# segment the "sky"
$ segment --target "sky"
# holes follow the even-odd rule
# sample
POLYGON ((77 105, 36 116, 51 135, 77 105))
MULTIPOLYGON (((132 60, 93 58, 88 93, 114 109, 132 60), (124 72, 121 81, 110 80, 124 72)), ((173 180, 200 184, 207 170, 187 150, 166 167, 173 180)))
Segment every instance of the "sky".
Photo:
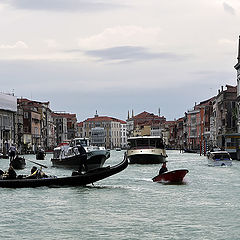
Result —
POLYGON ((109 116, 126 120, 129 111, 135 115, 144 111, 157 114, 159 107, 161 116, 165 116, 167 120, 173 120, 184 116, 185 112, 192 109, 195 104, 217 95, 219 89, 227 84, 237 86, 236 71, 233 66, 237 63, 238 45, 240 30, 240 0, 99 0, 0 0, 0 92, 14 92, 15 96, 40 101, 50 101, 50 108, 54 111, 59 111, 77 114, 78 121, 82 121, 95 115, 96 111, 100 116, 109 116))

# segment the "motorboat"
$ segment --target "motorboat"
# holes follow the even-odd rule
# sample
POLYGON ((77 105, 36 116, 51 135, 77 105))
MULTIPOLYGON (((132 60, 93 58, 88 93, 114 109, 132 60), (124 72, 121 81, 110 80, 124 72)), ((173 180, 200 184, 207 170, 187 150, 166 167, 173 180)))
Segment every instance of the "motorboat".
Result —
POLYGON ((227 151, 219 149, 213 149, 207 153, 207 156, 208 166, 232 166, 232 159, 230 155, 227 151))
POLYGON ((90 144, 90 140, 87 138, 75 138, 69 143, 64 143, 59 145, 58 147, 54 148, 54 151, 53 158, 51 159, 53 166, 60 167, 69 167, 77 169, 82 163, 85 159, 85 155, 87 155, 87 159, 85 164, 87 165, 88 170, 103 167, 103 166, 105 162, 110 156, 110 151, 108 151, 103 147, 93 146, 90 144), (82 152, 80 149, 80 147, 85 149, 82 152))
POLYGON ((178 170, 168 171, 156 176, 152 179, 154 181, 152 182, 169 183, 182 183, 185 176, 189 171, 186 169, 180 169, 178 170))
POLYGON ((83 174, 77 172, 73 172, 72 176, 66 177, 61 177, 51 176, 42 178, 38 178, 32 179, 21 175, 19 176, 15 179, 0 179, 0 187, 7 188, 21 188, 30 187, 53 186, 85 186, 85 185, 93 183, 111 176, 120 172, 124 170, 128 165, 128 163, 127 158, 124 158, 123 161, 116 165, 112 166, 104 167, 91 170, 83 174))
POLYGON ((161 163, 166 162, 167 155, 166 152, 162 137, 160 136, 138 136, 136 137, 132 137, 128 138, 128 142, 129 148, 127 151, 127 156, 129 160, 129 163, 146 164, 157 164, 161 163))

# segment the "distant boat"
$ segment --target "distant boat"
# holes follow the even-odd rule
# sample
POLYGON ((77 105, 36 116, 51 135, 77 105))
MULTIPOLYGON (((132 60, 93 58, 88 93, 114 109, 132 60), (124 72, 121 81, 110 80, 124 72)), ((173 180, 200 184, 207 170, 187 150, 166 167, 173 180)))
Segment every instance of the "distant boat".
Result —
POLYGON ((188 149, 184 149, 184 152, 187 153, 197 153, 197 150, 188 149))
POLYGON ((160 136, 140 136, 138 137, 131 137, 127 140, 130 146, 130 147, 127 151, 127 156, 129 160, 130 163, 145 164, 157 164, 161 163, 166 162, 167 155, 166 152, 162 137, 160 136))
POLYGON ((232 159, 229 153, 226 151, 219 149, 213 149, 213 150, 208 152, 207 155, 208 166, 232 166, 232 159))
POLYGON ((10 157, 8 155, 4 155, 3 153, 0 153, 0 159, 8 159, 10 157))
POLYGON ((44 160, 45 158, 46 153, 45 153, 44 149, 39 149, 36 153, 36 159, 39 160, 44 160))

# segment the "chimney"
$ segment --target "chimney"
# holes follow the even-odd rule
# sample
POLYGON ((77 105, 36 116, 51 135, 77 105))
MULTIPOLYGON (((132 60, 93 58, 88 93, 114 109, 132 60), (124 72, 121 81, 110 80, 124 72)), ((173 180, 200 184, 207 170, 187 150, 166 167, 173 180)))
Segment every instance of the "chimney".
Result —
POLYGON ((223 91, 223 86, 221 86, 221 91, 223 91))
POLYGON ((128 111, 128 119, 127 117, 128 121, 130 119, 129 110, 128 111))
POLYGON ((220 89, 218 89, 218 94, 220 94, 220 89))

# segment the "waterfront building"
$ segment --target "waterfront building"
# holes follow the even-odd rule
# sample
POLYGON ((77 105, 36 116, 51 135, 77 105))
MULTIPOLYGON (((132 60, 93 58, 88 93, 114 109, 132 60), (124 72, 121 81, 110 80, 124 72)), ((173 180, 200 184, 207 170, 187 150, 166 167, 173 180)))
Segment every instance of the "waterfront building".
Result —
POLYGON ((59 145, 59 144, 67 141, 68 140, 67 123, 67 116, 64 114, 54 112, 53 111, 52 116, 54 122, 55 128, 56 140, 56 144, 54 145, 59 145))
POLYGON ((22 150, 23 148, 23 153, 31 152, 35 152, 35 151, 40 144, 41 146, 41 138, 40 140, 41 134, 41 125, 40 121, 41 119, 41 115, 38 111, 38 107, 37 109, 38 104, 36 104, 27 99, 18 99, 18 107, 23 110, 23 143, 22 150))
POLYGON ((54 112, 53 116, 55 125, 56 125, 56 134, 57 144, 58 144, 67 140, 69 140, 69 141, 77 137, 77 119, 76 114, 67 113, 63 112, 54 112))
POLYGON ((121 146, 121 124, 125 124, 127 123, 123 121, 112 117, 104 116, 99 116, 96 112, 96 114, 93 118, 89 118, 84 121, 83 122, 83 136, 88 138, 92 141, 92 130, 93 130, 95 135, 98 130, 99 136, 103 137, 104 133, 105 139, 104 143, 106 148, 111 149, 116 148, 120 148, 121 146))
POLYGON ((236 69, 237 73, 237 108, 238 112, 237 127, 237 133, 240 133, 240 37, 239 35, 238 49, 237 64, 233 67, 236 69))
POLYGON ((5 155, 6 155, 10 146, 14 143, 15 143, 15 115, 17 111, 17 98, 12 94, 8 94, 0 93, 0 152, 1 152, 5 155))
POLYGON ((240 153, 239 149, 240 143, 240 134, 237 134, 238 126, 237 128, 238 118, 237 92, 237 86, 226 85, 226 89, 224 91, 223 85, 219 91, 213 106, 213 116, 215 117, 215 121, 216 141, 217 146, 221 147, 227 150, 231 155, 233 159, 240 158, 240 153))
POLYGON ((159 111, 159 115, 154 115, 153 113, 149 113, 145 111, 135 116, 132 115, 132 118, 129 117, 129 115, 128 115, 128 119, 126 120, 127 124, 127 132, 128 137, 133 136, 145 136, 156 135, 156 133, 157 133, 161 134, 161 130, 166 120, 166 118, 162 116, 161 118, 160 113, 159 111))
POLYGON ((127 123, 124 121, 120 121, 121 131, 120 129, 121 143, 121 148, 123 149, 127 149, 127 123))
POLYGON ((79 138, 83 138, 83 122, 78 122, 77 125, 77 137, 79 138))
POLYGON ((23 109, 18 106, 17 107, 17 112, 15 116, 15 142, 17 146, 16 146, 19 153, 21 154, 23 153, 24 137, 23 139, 24 133, 24 127, 23 120, 24 118, 23 113, 23 109))
POLYGON ((218 95, 216 96, 214 108, 214 115, 216 119, 215 124, 216 124, 215 128, 217 132, 217 137, 221 136, 227 133, 236 133, 237 131, 237 103, 236 105, 237 97, 237 87, 235 86, 226 85, 226 89, 225 91, 222 85, 221 90, 218 91, 218 95))
POLYGON ((183 149, 184 147, 184 117, 177 119, 176 122, 176 143, 175 143, 177 148, 179 149, 183 149))
POLYGON ((205 154, 209 147, 210 146, 208 145, 213 146, 214 141, 213 138, 213 130, 211 132, 211 126, 214 130, 213 126, 213 122, 215 121, 213 117, 214 115, 213 107, 215 102, 215 97, 213 97, 209 99, 201 102, 197 105, 196 103, 194 107, 194 108, 186 113, 185 114, 186 119, 185 124, 186 125, 185 130, 186 131, 184 135, 185 137, 185 142, 184 147, 191 150, 198 150, 202 153, 205 154))
POLYGON ((164 126, 164 141, 165 143, 167 148, 171 148, 173 149, 177 148, 176 139, 177 139, 176 136, 176 121, 165 121, 164 126))
POLYGON ((200 109, 195 109, 195 108, 192 110, 187 110, 189 111, 185 113, 186 121, 186 146, 188 149, 195 150, 199 150, 200 148, 200 134, 201 136, 200 129, 200 125, 201 121, 200 114, 200 109))
POLYGON ((26 98, 20 98, 16 101, 18 101, 18 108, 23 110, 23 143, 25 151, 30 151, 35 152, 39 147, 43 147, 46 150, 52 149, 54 147, 55 139, 55 128, 51 114, 50 106, 50 102, 42 102, 38 101, 30 100, 26 98))
POLYGON ((205 154, 206 154, 206 152, 209 148, 214 146, 212 140, 211 131, 210 126, 211 128, 211 118, 213 115, 213 104, 215 101, 216 97, 213 97, 209 99, 201 102, 197 105, 196 104, 195 109, 199 109, 200 113, 200 125, 199 129, 200 147, 200 153, 205 154))

